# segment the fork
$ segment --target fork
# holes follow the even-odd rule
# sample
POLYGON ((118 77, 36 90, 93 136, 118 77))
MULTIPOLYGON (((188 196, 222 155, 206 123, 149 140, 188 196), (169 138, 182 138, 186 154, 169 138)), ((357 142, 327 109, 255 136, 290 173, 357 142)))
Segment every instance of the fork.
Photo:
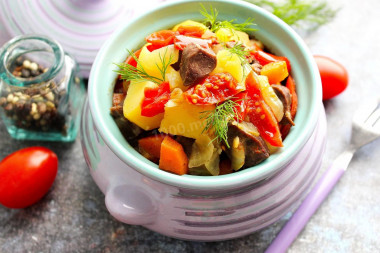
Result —
POLYGON ((338 156, 322 176, 307 196, 288 222, 270 245, 265 252, 268 253, 274 253, 285 252, 307 223, 310 218, 321 204, 347 169, 350 162, 356 150, 380 137, 380 109, 379 107, 380 99, 369 102, 360 107, 356 112, 353 118, 352 130, 350 143, 347 149, 338 156))

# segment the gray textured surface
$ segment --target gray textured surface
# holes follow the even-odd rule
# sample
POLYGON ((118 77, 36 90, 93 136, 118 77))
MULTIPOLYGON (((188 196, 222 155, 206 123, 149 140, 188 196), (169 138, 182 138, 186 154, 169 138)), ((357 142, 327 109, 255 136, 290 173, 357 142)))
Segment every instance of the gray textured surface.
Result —
MULTIPOLYGON (((40 202, 29 208, 21 210, 11 210, 0 206, 0 252, 186 252, 263 252, 290 216, 289 214, 277 223, 257 233, 242 238, 224 242, 210 243, 185 242, 163 236, 141 227, 122 224, 113 219, 106 210, 103 196, 91 179, 83 158, 79 140, 72 144, 45 143, 14 141, 8 135, 0 122, 0 159, 20 148, 35 145, 42 145, 53 149, 58 155, 60 163, 57 177, 51 190, 40 202)), ((327 55, 344 64, 350 72, 350 85, 344 93, 325 104, 328 124, 328 143, 322 170, 326 169, 334 158, 344 149, 349 138, 352 113, 361 101, 380 94, 380 36, 378 28, 380 1, 376 0, 357 1, 353 0, 336 0, 331 3, 342 8, 334 21, 309 35, 303 35, 313 54, 327 55)), ((288 252, 380 252, 380 141, 376 141, 360 150, 354 157, 347 172, 292 246, 288 252)))

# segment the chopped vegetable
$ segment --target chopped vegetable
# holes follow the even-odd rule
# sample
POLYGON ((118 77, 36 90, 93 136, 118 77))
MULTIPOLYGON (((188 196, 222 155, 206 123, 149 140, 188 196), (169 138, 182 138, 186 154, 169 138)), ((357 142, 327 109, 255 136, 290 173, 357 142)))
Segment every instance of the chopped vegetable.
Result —
POLYGON ((257 128, 262 138, 272 145, 280 147, 282 146, 282 142, 281 135, 277 121, 269 106, 264 102, 262 94, 259 88, 259 81, 256 75, 252 71, 247 75, 246 84, 248 93, 247 104, 247 115, 249 118, 250 122, 254 124, 257 128))
POLYGON ((206 119, 202 119, 199 117, 201 112, 206 111, 213 111, 215 107, 214 105, 195 105, 191 104, 185 99, 181 90, 180 89, 176 89, 172 91, 171 98, 165 107, 164 117, 162 121, 160 126, 159 131, 165 133, 184 136, 190 138, 197 139, 201 135, 206 124, 206 119))
POLYGON ((287 57, 282 56, 278 56, 265 52, 260 49, 253 51, 251 51, 251 53, 260 64, 264 66, 265 65, 269 63, 280 61, 285 61, 286 63, 288 72, 290 73, 291 69, 291 65, 290 62, 287 57))
POLYGON ((286 78, 289 74, 287 68, 286 62, 284 61, 275 61, 277 62, 272 62, 265 65, 263 67, 260 74, 268 77, 268 80, 270 84, 277 84, 279 83, 286 78))
POLYGON ((292 76, 289 76, 286 83, 286 86, 289 90, 291 94, 292 99, 291 108, 291 115, 292 119, 294 119, 297 111, 298 103, 298 99, 296 91, 296 85, 294 79, 293 80, 292 76))
POLYGON ((225 73, 225 72, 229 73, 235 78, 238 83, 243 83, 244 77, 244 71, 242 66, 242 62, 239 56, 233 53, 226 49, 223 49, 218 52, 216 56, 217 58, 217 65, 213 71, 212 70, 211 74, 221 73, 225 73))
POLYGON ((170 87, 169 82, 164 82, 158 87, 145 87, 144 92, 144 96, 145 96, 141 105, 141 115, 147 117, 152 117, 164 112, 164 108, 166 103, 169 101, 170 97, 170 87))
POLYGON ((146 154, 148 156, 147 158, 151 160, 158 161, 160 157, 161 147, 161 145, 166 135, 162 134, 156 134, 158 135, 154 135, 142 138, 138 140, 138 145, 140 153, 146 154))
POLYGON ((155 32, 146 37, 146 41, 151 44, 150 48, 148 49, 151 51, 167 46, 173 44, 174 40, 175 32, 171 30, 160 30, 162 31, 155 32))
POLYGON ((205 31, 205 29, 199 26, 195 25, 180 25, 177 30, 179 34, 186 36, 201 38, 205 31))
POLYGON ((232 97, 241 91, 241 87, 240 90, 236 81, 232 75, 228 73, 217 73, 213 75, 210 75, 206 78, 200 83, 187 90, 184 94, 188 101, 193 104, 215 104, 220 103, 232 97))
POLYGON ((176 174, 181 175, 186 174, 188 170, 188 159, 181 144, 176 141, 169 136, 166 136, 162 142, 160 151, 160 155, 159 168, 166 171, 176 174))
POLYGON ((153 117, 146 117, 141 115, 141 105, 145 96, 144 94, 145 88, 156 88, 159 86, 154 83, 149 81, 141 82, 132 81, 129 86, 128 92, 123 105, 123 113, 125 118, 132 122, 140 127, 145 130, 151 130, 156 128, 160 126, 161 121, 164 115, 165 114, 161 113, 153 117))
POLYGON ((270 84, 269 85, 268 77, 266 76, 260 75, 262 76, 258 76, 259 85, 263 98, 265 102, 271 109, 278 122, 280 122, 282 119, 284 115, 284 109, 283 104, 274 91, 270 84))

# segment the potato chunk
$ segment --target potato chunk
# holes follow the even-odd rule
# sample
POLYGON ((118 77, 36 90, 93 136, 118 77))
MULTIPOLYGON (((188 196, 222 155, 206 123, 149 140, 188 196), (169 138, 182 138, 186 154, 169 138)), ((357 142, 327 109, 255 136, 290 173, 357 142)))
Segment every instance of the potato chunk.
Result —
POLYGON ((145 130, 151 130, 159 127, 162 119, 165 113, 161 113, 153 117, 146 117, 141 115, 141 105, 144 98, 144 91, 145 87, 157 87, 157 84, 149 81, 142 82, 138 82, 132 81, 129 86, 128 92, 123 105, 123 113, 125 118, 132 122, 140 127, 145 130))
POLYGON ((201 112, 206 111, 214 110, 215 106, 213 105, 195 105, 191 104, 184 99, 182 91, 178 88, 171 93, 171 98, 165 106, 164 118, 163 119, 159 131, 165 133, 184 136, 190 138, 197 139, 201 135, 206 123, 206 118, 201 119, 201 112))

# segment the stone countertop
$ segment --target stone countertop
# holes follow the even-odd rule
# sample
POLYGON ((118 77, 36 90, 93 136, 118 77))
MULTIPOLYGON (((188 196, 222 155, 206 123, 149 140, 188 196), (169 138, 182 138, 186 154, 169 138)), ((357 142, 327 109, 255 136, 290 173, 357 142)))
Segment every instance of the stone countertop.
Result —
MULTIPOLYGON (((183 241, 166 237, 141 227, 123 224, 111 217, 104 204, 104 197, 91 178, 83 157, 79 140, 70 144, 12 140, 0 122, 0 160, 8 154, 21 148, 36 145, 46 146, 56 152, 60 161, 58 175, 50 191, 40 202, 26 209, 14 210, 0 206, 0 252, 183 252, 263 252, 292 214, 289 214, 273 225, 260 231, 242 238, 227 241, 211 243, 183 241)), ((328 3, 341 8, 334 21, 311 33, 302 35, 313 54, 327 55, 345 65, 350 75, 350 83, 348 89, 339 96, 324 103, 327 115, 328 131, 328 141, 321 173, 330 165, 332 161, 347 145, 351 129, 351 118, 354 110, 362 101, 380 94, 380 36, 378 28, 380 1, 376 0, 357 1, 353 0, 335 0, 328 3)), ((290 248, 288 252, 380 252, 380 141, 378 140, 359 150, 354 157, 348 170, 290 248)))

